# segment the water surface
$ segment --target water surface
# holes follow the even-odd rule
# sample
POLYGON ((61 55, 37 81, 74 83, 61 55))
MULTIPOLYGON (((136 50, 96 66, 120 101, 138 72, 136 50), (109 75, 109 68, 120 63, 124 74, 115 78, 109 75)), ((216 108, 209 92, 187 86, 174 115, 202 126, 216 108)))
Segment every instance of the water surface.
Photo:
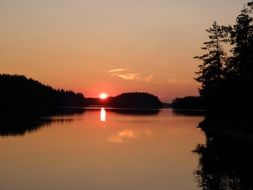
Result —
MULTIPOLYGON (((76 189, 99 190, 166 190, 170 189, 185 190, 191 190, 200 189, 195 173, 198 168, 199 162, 199 156, 191 151, 196 150, 197 144, 205 144, 205 136, 201 130, 195 127, 203 120, 203 116, 187 116, 174 114, 170 109, 165 109, 158 112, 154 112, 143 114, 131 114, 114 110, 95 110, 86 111, 75 115, 69 115, 55 116, 44 122, 36 123, 36 127, 21 132, 5 131, 1 130, 0 137, 0 190, 42 190, 46 189, 63 190, 76 189)), ((19 125, 17 121, 16 128, 25 128, 22 123, 19 125)))

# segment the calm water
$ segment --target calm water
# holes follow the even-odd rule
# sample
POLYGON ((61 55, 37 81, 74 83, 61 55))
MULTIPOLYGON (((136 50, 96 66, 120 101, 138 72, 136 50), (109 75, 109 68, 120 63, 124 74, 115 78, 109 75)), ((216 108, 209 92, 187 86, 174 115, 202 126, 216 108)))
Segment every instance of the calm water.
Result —
POLYGON ((199 155, 191 152, 196 149, 198 144, 205 144, 205 134, 195 127, 203 120, 203 116, 190 116, 176 115, 169 109, 165 109, 157 113, 142 115, 133 115, 119 113, 109 110, 89 110, 75 115, 55 116, 51 120, 39 123, 35 123, 36 127, 29 127, 28 131, 20 129, 25 127, 16 125, 17 131, 5 131, 1 130, 0 139, 0 189, 3 190, 63 190, 76 189, 99 190, 187 190, 191 190, 200 189, 199 184, 196 178, 196 172, 199 167, 199 155))

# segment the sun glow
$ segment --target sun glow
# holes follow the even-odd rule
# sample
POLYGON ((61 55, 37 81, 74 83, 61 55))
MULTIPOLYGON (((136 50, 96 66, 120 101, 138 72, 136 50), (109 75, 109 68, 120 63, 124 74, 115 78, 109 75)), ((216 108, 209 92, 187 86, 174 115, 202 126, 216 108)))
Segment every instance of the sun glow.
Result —
POLYGON ((99 96, 100 99, 105 99, 109 96, 105 93, 101 93, 99 96))

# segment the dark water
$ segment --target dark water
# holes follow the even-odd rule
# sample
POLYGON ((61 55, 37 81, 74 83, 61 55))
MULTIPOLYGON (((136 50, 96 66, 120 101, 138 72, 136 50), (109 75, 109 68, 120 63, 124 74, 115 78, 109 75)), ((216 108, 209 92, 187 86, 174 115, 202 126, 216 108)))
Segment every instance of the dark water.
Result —
MULTIPOLYGON (((216 187, 219 186, 219 180, 213 181, 210 175, 217 176, 219 173, 214 162, 210 164, 214 159, 208 153, 217 151, 211 146, 206 143, 206 135, 196 127, 203 117, 194 115, 189 116, 174 113, 169 109, 164 109, 159 112, 155 111, 139 114, 125 110, 110 110, 88 110, 83 113, 50 117, 39 121, 24 123, 18 121, 13 124, 4 123, 0 128, 0 190, 42 190, 46 189, 61 190, 77 189, 98 190, 163 190, 174 189, 178 190, 215 189, 207 183, 216 182, 216 187), (210 165, 215 171, 206 169, 210 165)), ((229 172, 224 169, 221 176, 231 182, 229 172)), ((234 185, 248 185, 246 181, 244 184, 238 183, 234 185)), ((220 161, 226 158, 220 157, 220 161)), ((235 168, 233 171, 238 172, 235 168)))

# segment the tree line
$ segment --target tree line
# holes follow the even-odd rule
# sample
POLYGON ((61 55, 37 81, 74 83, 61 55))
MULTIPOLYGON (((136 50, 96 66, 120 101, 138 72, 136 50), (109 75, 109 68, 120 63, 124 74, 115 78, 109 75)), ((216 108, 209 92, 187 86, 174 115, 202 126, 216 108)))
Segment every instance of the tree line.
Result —
POLYGON ((114 97, 109 97, 105 99, 95 98, 86 98, 87 104, 93 106, 104 106, 116 108, 134 108, 143 109, 141 108, 148 109, 153 109, 160 108, 164 105, 163 104, 159 99, 158 97, 152 94, 145 92, 125 92, 123 93, 118 95, 114 97))
POLYGON ((26 77, 22 75, 18 75, 0 74, 0 106, 1 104, 0 112, 12 111, 11 112, 18 110, 25 110, 29 112, 45 111, 47 113, 49 110, 45 108, 68 107, 83 107, 92 105, 99 106, 107 106, 121 108, 158 108, 162 107, 162 104, 158 98, 158 97, 148 93, 142 92, 133 92, 123 93, 114 97, 110 97, 105 100, 102 100, 98 98, 85 98, 83 94, 74 92, 69 90, 57 89, 52 88, 51 86, 45 85, 35 80, 26 77))
POLYGON ((1 110, 4 109, 4 110, 9 109, 14 110, 20 108, 23 110, 27 109, 36 108, 37 111, 40 108, 48 107, 67 106, 73 106, 71 107, 80 106, 86 106, 85 97, 80 93, 76 93, 72 91, 68 90, 59 89, 55 89, 47 85, 45 85, 35 80, 26 78, 25 76, 20 75, 16 75, 0 74, 0 98, 1 110))
POLYGON ((253 11, 253 1, 247 4, 236 18, 236 21, 234 25, 224 26, 214 22, 211 27, 205 31, 208 33, 209 41, 204 42, 202 49, 206 52, 202 55, 193 58, 200 60, 199 70, 196 72, 197 76, 195 80, 201 84, 199 91, 201 99, 204 99, 205 104, 210 114, 225 113, 249 113, 249 111, 252 107, 253 89, 253 19, 252 15, 253 11))
POLYGON ((128 93, 123 93, 112 98, 111 102, 108 104, 112 107, 123 108, 161 108, 162 106, 162 104, 158 97, 153 95, 149 93, 143 92, 126 92, 128 93))

